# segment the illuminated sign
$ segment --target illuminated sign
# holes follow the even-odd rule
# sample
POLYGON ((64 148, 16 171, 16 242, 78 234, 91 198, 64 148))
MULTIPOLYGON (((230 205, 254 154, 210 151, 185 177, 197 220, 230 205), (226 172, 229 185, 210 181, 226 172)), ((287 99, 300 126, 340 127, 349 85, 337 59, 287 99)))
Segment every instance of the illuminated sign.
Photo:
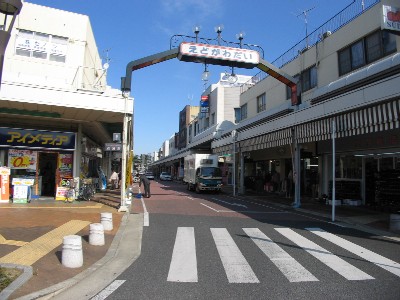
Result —
POLYGON ((52 149, 75 150, 75 133, 63 132, 41 131, 37 130, 17 129, 9 128, 0 128, 0 147, 18 147, 41 148, 52 149))
POLYGON ((396 31, 400 31, 400 8, 385 5, 384 4, 382 8, 383 10, 383 15, 381 27, 383 29, 391 30, 396 31))
POLYGON ((253 50, 238 48, 234 48, 215 45, 181 42, 179 49, 178 59, 182 61, 195 62, 227 66, 232 66, 242 68, 255 68, 259 63, 260 58, 258 52, 253 50))

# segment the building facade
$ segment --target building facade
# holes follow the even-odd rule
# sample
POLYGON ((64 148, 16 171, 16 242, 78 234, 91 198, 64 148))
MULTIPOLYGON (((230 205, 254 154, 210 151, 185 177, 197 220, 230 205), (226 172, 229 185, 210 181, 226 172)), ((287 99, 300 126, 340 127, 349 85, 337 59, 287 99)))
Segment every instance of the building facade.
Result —
MULTIPOLYGON (((398 177, 400 171, 399 84, 400 41, 398 32, 384 28, 382 24, 388 21, 387 12, 399 10, 397 1, 366 1, 364 8, 359 1, 355 1, 344 10, 315 31, 300 44, 299 51, 288 51, 297 54, 292 57, 281 56, 276 62, 284 62, 278 67, 299 80, 297 84, 301 105, 291 106, 289 93, 284 85, 277 83, 272 77, 266 77, 250 89, 244 88, 241 98, 241 119, 237 126, 237 145, 242 187, 266 189, 266 183, 276 171, 280 176, 278 189, 295 197, 296 202, 303 195, 318 197, 324 195, 345 201, 355 200, 358 204, 399 207, 399 202, 394 200, 400 193, 398 177), (336 195, 332 195, 334 183, 336 195), (263 184, 257 185, 259 179, 263 184)), ((232 152, 232 139, 227 136, 213 142, 214 153, 232 152)))
POLYGON ((6 51, 0 95, 0 165, 9 167, 11 190, 13 178, 30 178, 34 180, 31 196, 40 197, 46 196, 62 200, 64 191, 63 186, 68 178, 92 178, 98 180, 99 188, 103 186, 113 167, 121 172, 125 167, 126 156, 132 151, 132 124, 133 98, 123 98, 120 91, 107 86, 106 78, 108 65, 103 63, 98 51, 88 16, 24 2, 23 8, 14 25, 6 51), (118 149, 108 149, 106 145, 113 142, 121 143, 118 149))

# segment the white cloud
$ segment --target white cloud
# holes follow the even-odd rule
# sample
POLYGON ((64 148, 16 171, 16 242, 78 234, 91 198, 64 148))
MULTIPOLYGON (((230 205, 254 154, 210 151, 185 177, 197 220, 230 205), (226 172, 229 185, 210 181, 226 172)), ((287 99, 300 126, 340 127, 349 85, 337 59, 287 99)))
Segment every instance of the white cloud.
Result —
POLYGON ((183 33, 181 34, 191 33, 193 26, 198 25, 203 27, 210 26, 214 27, 214 26, 219 24, 208 24, 210 19, 217 17, 222 19, 224 12, 223 0, 160 0, 162 11, 161 10, 162 17, 168 20, 168 30, 164 25, 163 27, 164 31, 168 32, 183 33), (173 17, 173 21, 169 19, 173 17))

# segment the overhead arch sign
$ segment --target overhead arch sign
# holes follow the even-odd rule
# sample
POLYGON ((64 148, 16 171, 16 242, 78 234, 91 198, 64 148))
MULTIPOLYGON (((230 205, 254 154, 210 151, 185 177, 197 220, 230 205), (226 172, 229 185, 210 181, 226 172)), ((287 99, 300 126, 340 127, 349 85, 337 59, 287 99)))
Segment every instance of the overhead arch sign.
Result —
POLYGON ((182 42, 179 47, 178 59, 182 61, 202 63, 218 65, 252 69, 258 65, 260 61, 259 53, 257 51, 239 48, 234 48, 215 45, 204 44, 196 43, 182 42))
POLYGON ((240 48, 233 48, 216 45, 205 44, 186 42, 182 42, 179 46, 179 48, 175 48, 139 59, 132 61, 127 64, 125 77, 121 77, 121 88, 122 92, 131 92, 132 72, 155 64, 169 60, 173 58, 177 58, 182 61, 217 65, 234 67, 251 69, 256 67, 261 70, 280 81, 289 87, 291 91, 291 99, 292 105, 298 105, 297 88, 297 80, 280 69, 262 59, 257 51, 240 48))

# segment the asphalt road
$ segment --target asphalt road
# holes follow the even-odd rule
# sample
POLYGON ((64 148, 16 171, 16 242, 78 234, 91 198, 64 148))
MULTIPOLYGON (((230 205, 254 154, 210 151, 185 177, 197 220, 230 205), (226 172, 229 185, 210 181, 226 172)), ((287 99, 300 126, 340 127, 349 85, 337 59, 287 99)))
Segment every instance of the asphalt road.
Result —
POLYGON ((118 277, 113 286, 105 293, 100 293, 96 299, 317 299, 400 299, 400 243, 391 240, 334 224, 321 218, 263 204, 250 198, 242 199, 233 198, 226 195, 198 194, 186 191, 184 185, 172 182, 152 182, 152 198, 136 202, 134 208, 139 212, 149 212, 148 225, 144 227, 141 254, 134 264, 118 277))

